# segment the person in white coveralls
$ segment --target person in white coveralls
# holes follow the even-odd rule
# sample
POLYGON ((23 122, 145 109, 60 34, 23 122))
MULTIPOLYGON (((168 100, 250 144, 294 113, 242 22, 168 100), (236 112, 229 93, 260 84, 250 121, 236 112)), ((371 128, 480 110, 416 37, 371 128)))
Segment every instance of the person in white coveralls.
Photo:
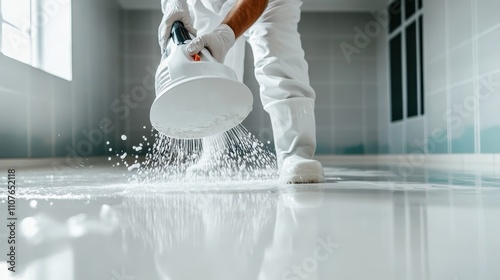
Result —
POLYGON ((166 50, 172 26, 175 21, 181 21, 189 32, 196 36, 187 47, 187 51, 193 56, 206 47, 215 59, 233 68, 241 81, 243 76, 244 54, 244 38, 250 44, 254 56, 255 76, 260 86, 260 96, 265 111, 269 113, 272 125, 279 171, 279 181, 286 183, 316 183, 325 181, 322 164, 313 159, 316 147, 314 104, 316 95, 309 82, 308 68, 298 31, 302 1, 298 0, 162 0, 162 10, 164 15, 159 30, 159 42, 163 54, 166 50))

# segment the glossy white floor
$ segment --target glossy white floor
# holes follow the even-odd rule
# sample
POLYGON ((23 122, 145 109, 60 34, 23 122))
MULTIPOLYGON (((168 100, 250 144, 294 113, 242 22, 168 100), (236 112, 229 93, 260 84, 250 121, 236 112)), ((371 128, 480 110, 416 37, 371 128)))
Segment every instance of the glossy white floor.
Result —
MULTIPOLYGON (((72 280, 87 279, 119 280, 192 279, 271 279, 425 279, 448 280, 475 279, 500 279, 500 176, 495 168, 491 169, 437 168, 428 163, 408 168, 403 164, 371 164, 349 163, 345 160, 323 158, 328 179, 327 184, 291 186, 277 184, 273 181, 145 185, 127 182, 127 169, 110 168, 109 164, 98 164, 58 175, 44 163, 1 161, 3 186, 0 208, 0 231, 1 257, 6 260, 9 252, 7 242, 12 234, 7 227, 7 168, 16 167, 17 198, 16 203, 16 273, 7 272, 8 263, 0 262, 0 279, 72 280)), ((369 162, 359 158, 354 162, 369 162)))

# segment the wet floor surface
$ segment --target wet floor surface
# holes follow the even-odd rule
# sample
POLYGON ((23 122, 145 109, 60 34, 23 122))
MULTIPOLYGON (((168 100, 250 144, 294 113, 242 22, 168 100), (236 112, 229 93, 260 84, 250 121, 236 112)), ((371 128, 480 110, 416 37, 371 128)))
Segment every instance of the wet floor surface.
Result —
MULTIPOLYGON (((400 166, 382 165, 329 165, 325 167, 328 183, 312 185, 279 185, 274 180, 176 183, 161 182, 144 184, 130 181, 131 172, 101 164, 79 168, 59 175, 49 168, 20 168, 16 169, 16 260, 16 274, 6 273, 10 264, 0 262, 0 279, 44 279, 56 280, 87 279, 120 280, 143 279, 347 279, 500 279, 500 176, 492 172, 421 168, 402 174, 400 166)), ((7 224, 8 201, 5 182, 0 201, 0 222, 7 224)), ((9 251, 7 245, 11 233, 5 225, 0 230, 1 254, 5 260, 9 251)), ((5 169, 2 181, 8 182, 5 169)))

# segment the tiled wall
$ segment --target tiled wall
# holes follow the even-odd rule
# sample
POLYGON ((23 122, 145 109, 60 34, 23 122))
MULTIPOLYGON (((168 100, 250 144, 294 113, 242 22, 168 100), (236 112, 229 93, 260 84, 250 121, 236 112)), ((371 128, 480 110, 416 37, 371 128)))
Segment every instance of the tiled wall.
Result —
MULTIPOLYGON (((133 107, 130 108, 130 113, 120 115, 124 118, 125 124, 125 128, 123 133, 128 136, 125 142, 127 149, 132 152, 131 147, 140 143, 144 142, 143 137, 150 137, 151 127, 149 117, 150 108, 155 98, 154 81, 154 74, 160 62, 160 49, 158 43, 158 28, 163 14, 159 11, 123 11, 124 15, 124 19, 122 27, 124 55, 123 54, 124 70, 123 81, 124 90, 124 94, 132 97, 137 96, 133 107), (145 93, 145 98, 141 97, 145 93)), ((143 153, 148 151, 144 150, 143 153)))
POLYGON ((360 29, 363 33, 366 25, 373 20, 371 15, 363 13, 315 13, 304 15, 300 30, 310 68, 311 83, 317 94, 316 109, 317 137, 318 143, 317 154, 372 154, 378 152, 378 132, 377 128, 378 110, 376 59, 377 37, 371 37, 362 45, 357 44, 360 29), (350 51, 354 52, 347 56, 350 51), (355 52, 352 48, 356 48, 355 52))
MULTIPOLYGON (((500 153, 500 116, 498 112, 500 105, 500 25, 498 13, 500 9, 500 2, 495 0, 424 0, 424 28, 425 116, 389 124, 387 145, 389 153, 410 153, 424 151, 431 153, 500 153)), ((386 98, 387 91, 379 90, 379 99, 386 98)), ((381 118, 388 119, 385 111, 380 110, 381 118)))
POLYGON ((4 56, 0 55, 0 158, 21 157, 67 157, 71 164, 76 163, 75 158, 84 158, 90 155, 102 155, 107 153, 106 141, 116 142, 121 125, 114 113, 109 110, 109 105, 118 95, 121 90, 121 71, 122 65, 120 39, 121 10, 115 1, 87 0, 89 1, 72 1, 73 19, 73 80, 69 81, 61 79, 4 56))
MULTIPOLYGON (((305 56, 309 66, 309 72, 311 84, 316 93, 317 154, 355 154, 378 153, 376 52, 377 44, 376 38, 372 38, 366 46, 348 58, 344 54, 340 44, 355 46, 356 27, 363 28, 372 18, 369 14, 361 13, 303 13, 299 25, 305 56)), ((245 123, 248 129, 265 141, 270 140, 272 136, 269 118, 261 108, 260 104, 255 104, 253 113, 245 123)), ((247 61, 245 69, 245 81, 254 92, 255 100, 258 100, 258 85, 253 75, 253 65, 251 52, 247 51, 247 61)))

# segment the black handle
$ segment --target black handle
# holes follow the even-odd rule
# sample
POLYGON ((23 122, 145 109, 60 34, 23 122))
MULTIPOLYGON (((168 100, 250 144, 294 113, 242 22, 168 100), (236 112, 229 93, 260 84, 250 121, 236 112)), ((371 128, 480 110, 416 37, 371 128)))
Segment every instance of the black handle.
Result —
POLYGON ((172 27, 171 36, 173 40, 176 45, 181 45, 185 44, 185 41, 190 40, 191 40, 190 34, 184 26, 184 25, 181 21, 177 21, 173 23, 172 27))

